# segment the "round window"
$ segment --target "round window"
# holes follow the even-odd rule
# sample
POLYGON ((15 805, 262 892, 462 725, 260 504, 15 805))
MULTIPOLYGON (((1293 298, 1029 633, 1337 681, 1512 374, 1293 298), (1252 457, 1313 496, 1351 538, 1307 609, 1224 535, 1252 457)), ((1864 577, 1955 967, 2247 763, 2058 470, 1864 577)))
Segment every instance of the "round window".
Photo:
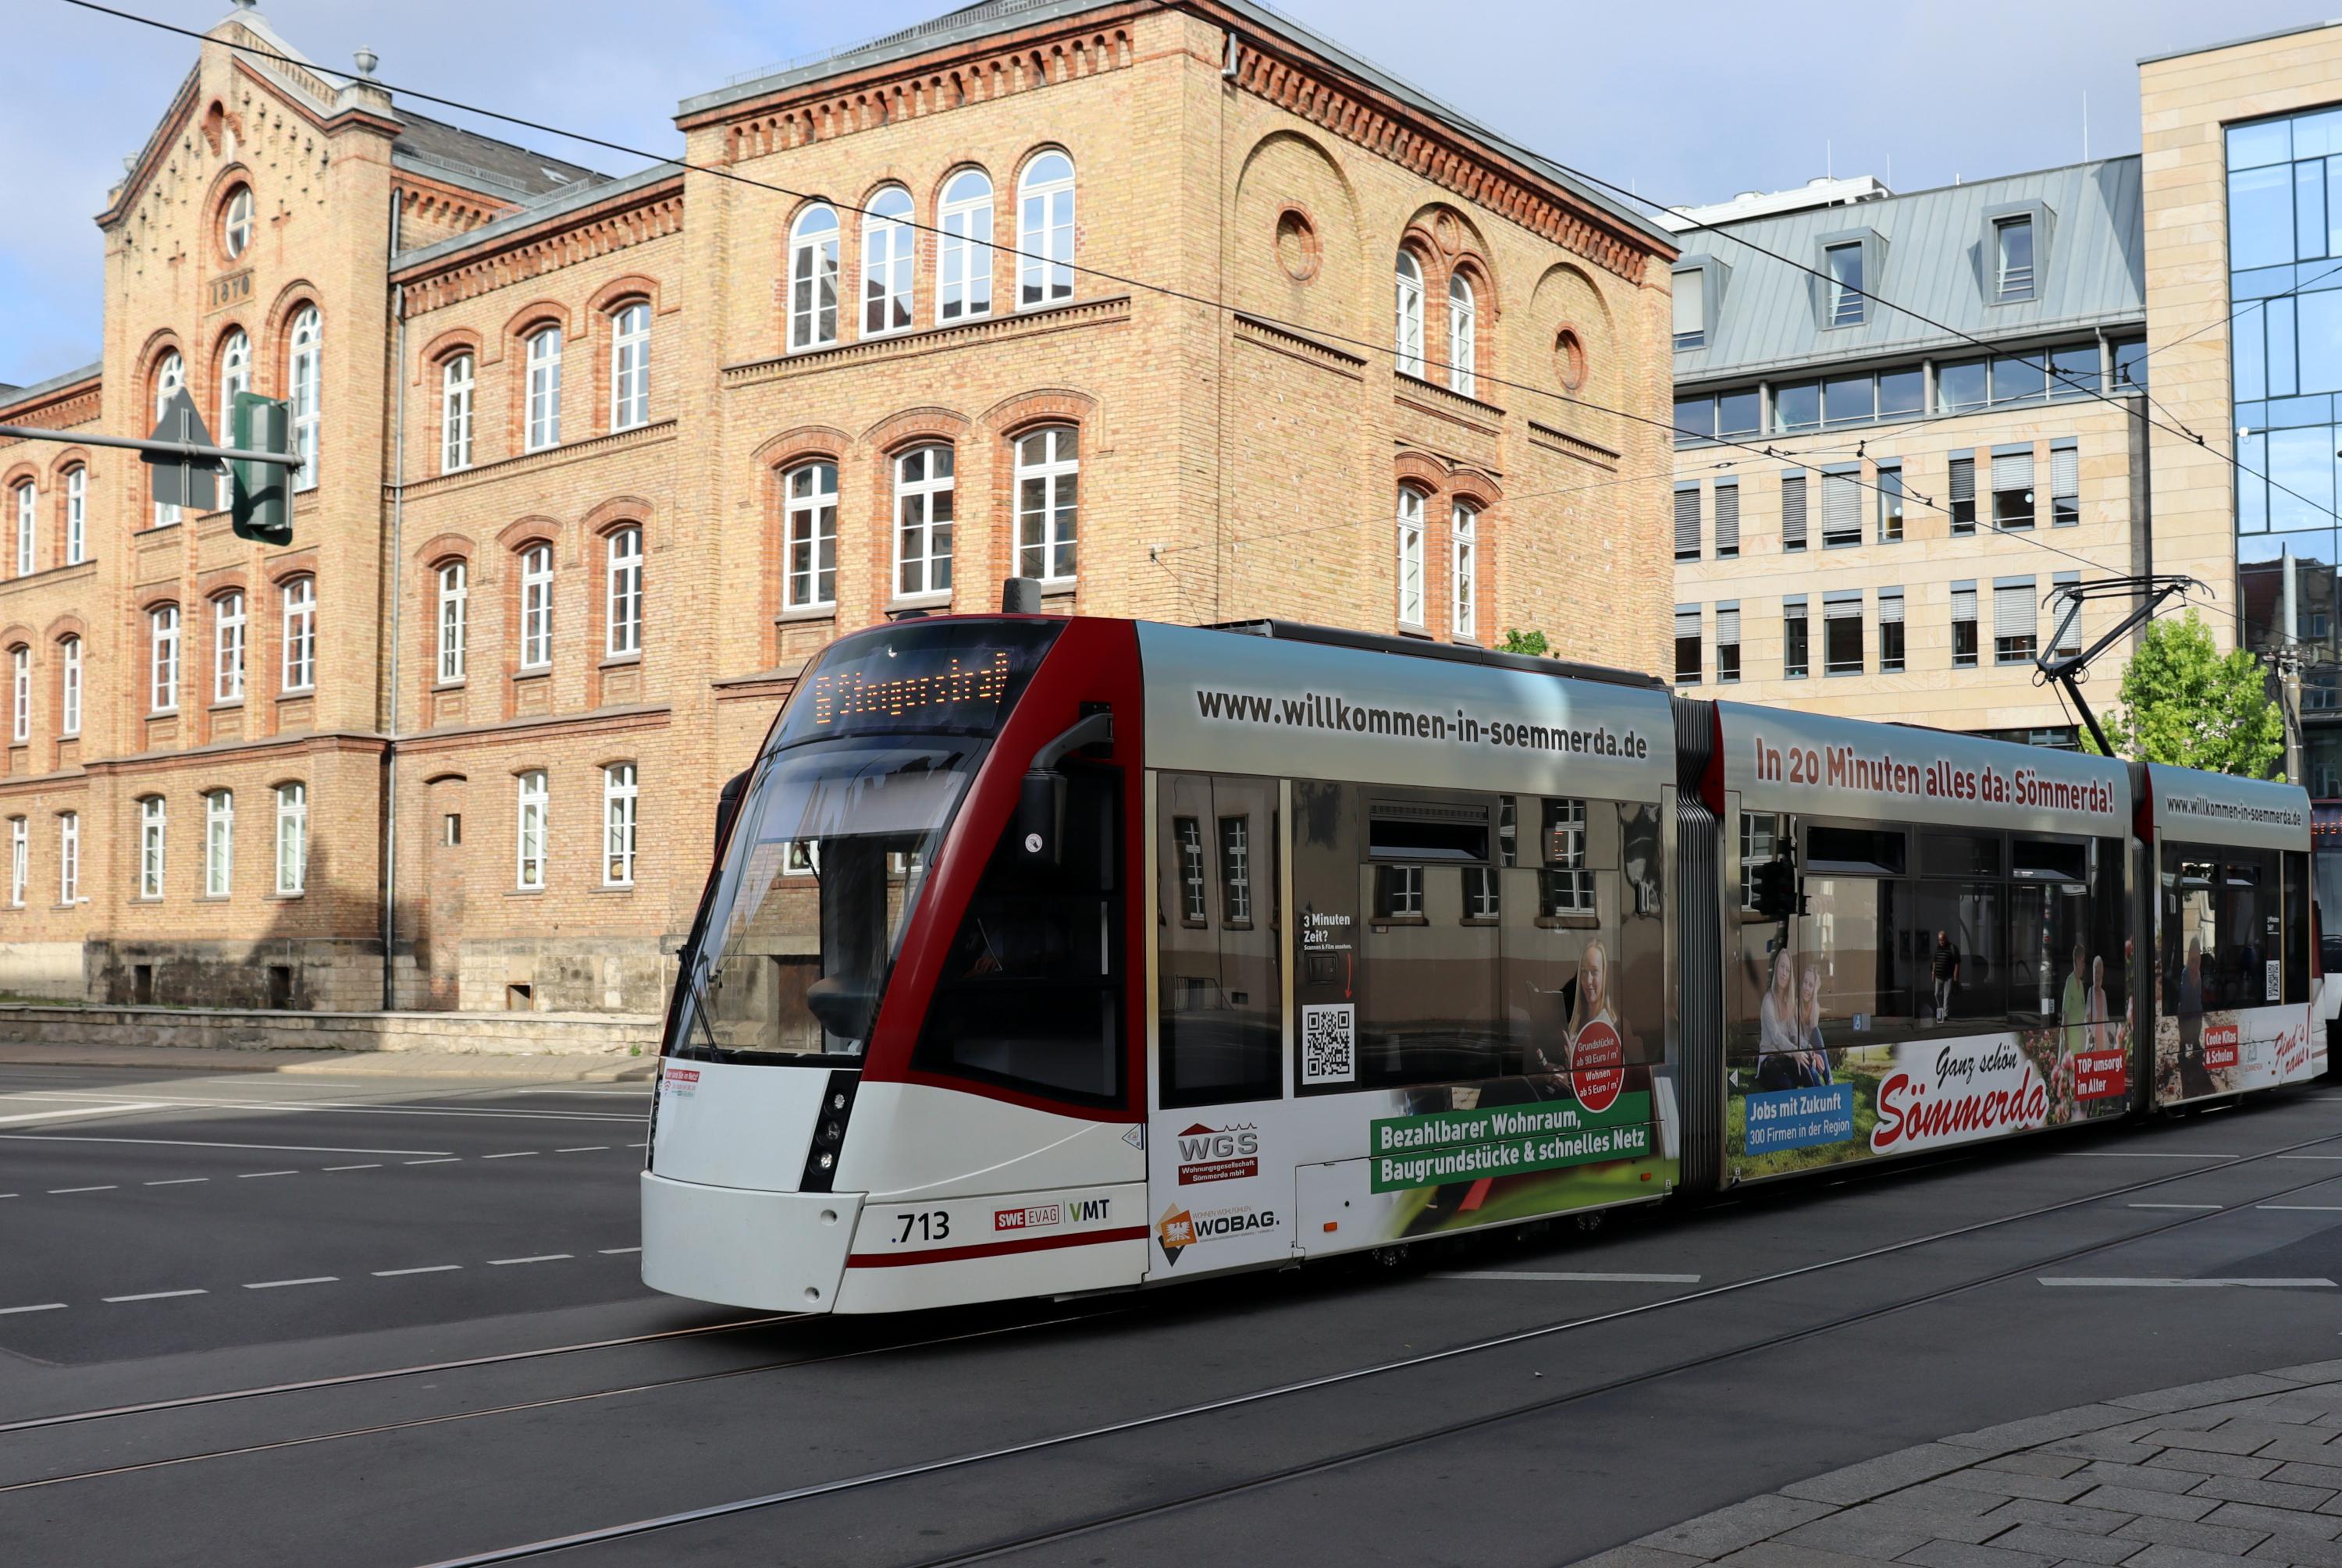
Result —
POLYGON ((252 240, 254 228, 254 198, 248 186, 239 186, 227 201, 223 222, 223 242, 227 257, 233 261, 245 253, 252 240))
POLYGON ((1307 216, 1298 208, 1287 207, 1279 215, 1276 228, 1275 245, 1279 263, 1289 277, 1297 282, 1306 281, 1316 275, 1320 265, 1320 249, 1317 238, 1307 216))
POLYGON ((1586 375, 1586 355, 1581 340, 1574 329, 1564 327, 1557 335, 1555 349, 1556 367, 1560 384, 1566 391, 1576 392, 1584 385, 1586 375))

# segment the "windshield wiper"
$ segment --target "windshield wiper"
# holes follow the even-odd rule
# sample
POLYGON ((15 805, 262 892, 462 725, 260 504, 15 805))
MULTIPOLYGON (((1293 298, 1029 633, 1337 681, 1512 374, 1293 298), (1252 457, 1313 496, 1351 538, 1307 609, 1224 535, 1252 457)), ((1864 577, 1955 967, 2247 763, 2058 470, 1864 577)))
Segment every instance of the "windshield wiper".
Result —
POLYGON ((713 1058, 721 1059, 722 1048, 715 1036, 708 1018, 709 1004, 700 976, 702 961, 697 952, 694 952, 690 964, 683 968, 682 974, 688 987, 687 1007, 713 1058))

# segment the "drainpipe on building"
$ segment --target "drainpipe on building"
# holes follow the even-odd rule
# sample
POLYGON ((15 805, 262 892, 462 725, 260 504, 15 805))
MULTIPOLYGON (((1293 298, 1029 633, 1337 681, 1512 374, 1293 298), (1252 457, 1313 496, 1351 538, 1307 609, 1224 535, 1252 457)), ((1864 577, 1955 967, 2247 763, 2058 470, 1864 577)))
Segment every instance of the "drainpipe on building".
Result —
MULTIPOLYGON (((393 280, 388 285, 394 325, 394 432, 391 485, 392 536, 387 567, 390 579, 390 625, 385 747, 383 754, 384 795, 382 940, 382 1005, 384 1012, 395 1011, 395 918, 397 831, 396 747, 399 731, 403 586, 403 495, 404 488, 405 327, 401 290, 393 280)), ((401 196, 394 188, 390 201, 386 264, 394 264, 399 250, 402 211, 401 196)))

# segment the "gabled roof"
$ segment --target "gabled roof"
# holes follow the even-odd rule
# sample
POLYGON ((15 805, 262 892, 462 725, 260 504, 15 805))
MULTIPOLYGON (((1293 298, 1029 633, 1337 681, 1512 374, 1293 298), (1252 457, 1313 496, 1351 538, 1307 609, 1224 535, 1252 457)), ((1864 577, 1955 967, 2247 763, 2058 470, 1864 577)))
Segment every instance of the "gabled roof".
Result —
MULTIPOLYGON (((979 0, 913 26, 811 62, 795 64, 681 101, 678 116, 689 116, 819 80, 886 65, 944 46, 966 43, 1121 4, 1126 0, 979 0)), ((1252 0, 1216 0, 1256 34, 1277 37, 1299 45, 1395 99, 1517 162, 1657 246, 1672 246, 1673 237, 1649 219, 1543 156, 1498 134, 1457 109, 1345 49, 1291 19, 1252 0)))
POLYGON ((24 386, 0 386, 0 408, 17 406, 32 403, 85 382, 95 379, 102 374, 102 361, 24 386))
POLYGON ((527 197, 607 181, 610 176, 586 167, 400 108, 395 112, 403 127, 392 148, 395 165, 475 188, 486 187, 508 196, 527 197))
POLYGON ((607 200, 615 200, 680 176, 681 165, 661 162, 627 175, 614 178, 597 175, 528 198, 519 208, 479 227, 421 246, 397 253, 390 260, 394 273, 433 263, 459 253, 491 245, 541 223, 607 200))
POLYGON ((1964 184, 1858 204, 1756 219, 1682 234, 1678 273, 1711 256, 1726 268, 1706 347, 1674 355, 1677 385, 1758 372, 1969 346, 1964 340, 1878 301, 1890 301, 1979 338, 2017 341, 2145 319, 2140 157, 2130 155, 1964 184), (1883 255, 1863 286, 1875 296, 1863 325, 1824 328, 1817 305, 1818 280, 1807 272, 1736 243, 1736 235, 1809 267, 1823 268, 1823 242, 1867 230, 1883 241, 1883 255), (2047 210, 2047 233, 2037 236, 2037 296, 2019 304, 1991 302, 1990 225, 1994 213, 2030 203, 2047 210))

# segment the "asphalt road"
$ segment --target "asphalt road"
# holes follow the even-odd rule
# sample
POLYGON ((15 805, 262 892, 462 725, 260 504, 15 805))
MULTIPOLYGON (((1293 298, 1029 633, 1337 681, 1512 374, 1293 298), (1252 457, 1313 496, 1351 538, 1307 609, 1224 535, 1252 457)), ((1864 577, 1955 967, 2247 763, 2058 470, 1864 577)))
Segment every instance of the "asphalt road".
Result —
POLYGON ((2342 1356, 2342 1290, 2327 1284, 2172 1286, 2171 1280, 2342 1281, 2342 1092, 2331 1087, 2176 1124, 2058 1136, 1904 1171, 1451 1250, 1395 1272, 1359 1263, 1111 1297, 878 1320, 766 1318, 662 1298, 639 1285, 631 1252, 644 1092, 629 1087, 316 1083, 24 1068, 1 1072, 0 1208, 0 1563, 436 1564, 606 1531, 539 1560, 587 1564, 1297 1562, 1563 1563, 1753 1493, 1939 1434, 2180 1382, 2342 1356))

